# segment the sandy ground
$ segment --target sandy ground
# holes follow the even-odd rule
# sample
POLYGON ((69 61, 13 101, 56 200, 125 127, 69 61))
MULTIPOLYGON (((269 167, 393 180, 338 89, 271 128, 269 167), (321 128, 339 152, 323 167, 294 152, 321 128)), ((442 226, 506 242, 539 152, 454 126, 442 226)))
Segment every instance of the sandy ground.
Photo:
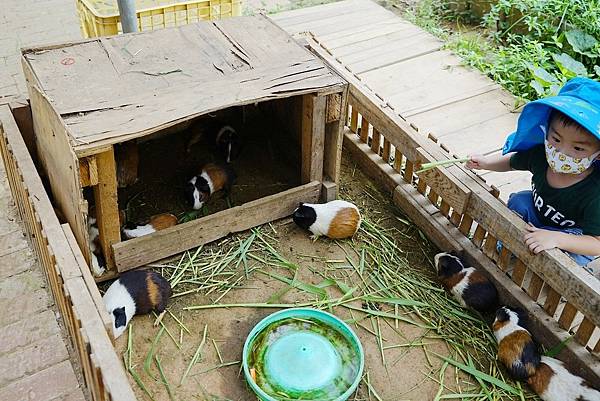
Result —
MULTIPOLYGON (((183 332, 182 342, 179 346, 165 333, 159 340, 154 353, 159 357, 175 400, 255 400, 254 396, 239 373, 240 364, 217 368, 221 364, 216 347, 224 363, 239 361, 246 336, 255 324, 277 309, 238 308, 184 311, 185 306, 213 303, 217 295, 192 294, 172 299, 168 309, 183 322, 192 334, 183 332), (207 340, 203 348, 200 361, 193 366, 183 385, 179 385, 181 378, 198 346, 205 326, 207 327, 207 340)), ((352 327, 360 338, 365 351, 366 369, 372 387, 383 400, 432 400, 439 389, 439 384, 427 376, 437 377, 441 364, 441 360, 425 355, 423 347, 401 346, 384 350, 387 365, 383 364, 377 339, 372 333, 374 327, 370 318, 360 319, 362 314, 337 306, 334 313, 345 319, 360 318, 352 327)), ((287 259, 300 266, 296 277, 303 282, 316 284, 322 281, 325 274, 343 279, 350 285, 359 277, 344 271, 331 271, 331 266, 325 264, 324 260, 343 260, 356 244, 347 240, 341 244, 327 240, 313 241, 288 218, 261 228, 277 240, 277 250, 287 259)), ((403 216, 356 168, 351 162, 344 160, 341 188, 342 196, 354 199, 360 208, 371 216, 382 218, 386 223, 399 229, 403 234, 400 244, 410 263, 431 271, 430 262, 435 250, 412 225, 407 225, 403 216)), ((152 326, 153 316, 141 316, 133 319, 133 343, 132 364, 155 400, 169 400, 168 395, 153 362, 148 375, 142 367, 159 329, 152 326)), ((264 302, 287 285, 262 273, 255 273, 239 287, 230 291, 218 302, 223 304, 264 302)), ((394 321, 381 319, 380 324, 384 346, 407 344, 414 342, 428 342, 427 351, 447 354, 448 350, 444 341, 429 338, 425 329, 401 322, 396 328, 394 321)), ((281 298, 280 302, 289 303, 313 300, 310 294, 292 289, 281 298)), ((181 328, 168 314, 163 322, 179 344, 181 328)), ((376 400, 363 382, 351 400, 376 400)), ((127 346, 127 333, 117 340, 116 349, 123 355, 127 346)), ((279 268, 265 268, 264 271, 291 277, 290 271, 279 268)), ((131 383, 140 399, 149 399, 131 377, 131 383)), ((446 383, 455 383, 453 370, 447 369, 446 383)), ((331 296, 340 296, 341 293, 328 289, 331 296)), ((358 300, 353 306, 362 307, 358 300)))

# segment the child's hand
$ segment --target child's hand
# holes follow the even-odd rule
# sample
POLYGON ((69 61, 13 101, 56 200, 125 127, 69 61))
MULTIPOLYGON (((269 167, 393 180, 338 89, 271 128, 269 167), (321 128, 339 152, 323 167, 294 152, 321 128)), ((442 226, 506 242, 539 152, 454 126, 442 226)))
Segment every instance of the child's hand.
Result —
POLYGON ((469 155, 470 159, 467 162, 465 166, 469 169, 487 169, 488 165, 486 157, 482 155, 469 155))
POLYGON ((559 243, 562 233, 555 231, 537 228, 529 224, 528 224, 526 228, 528 232, 524 236, 524 240, 526 244, 533 253, 537 254, 543 251, 559 247, 559 243))

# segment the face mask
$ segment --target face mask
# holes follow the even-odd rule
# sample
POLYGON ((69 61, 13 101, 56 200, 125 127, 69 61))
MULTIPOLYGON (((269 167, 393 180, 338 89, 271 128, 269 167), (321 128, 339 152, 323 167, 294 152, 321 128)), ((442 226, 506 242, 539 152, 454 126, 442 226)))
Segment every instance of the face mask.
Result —
POLYGON ((551 145, 547 139, 545 141, 545 150, 547 162, 552 170, 557 173, 576 174, 581 174, 590 167, 598 155, 600 155, 600 151, 593 154, 585 158, 575 158, 558 151, 555 147, 551 145))

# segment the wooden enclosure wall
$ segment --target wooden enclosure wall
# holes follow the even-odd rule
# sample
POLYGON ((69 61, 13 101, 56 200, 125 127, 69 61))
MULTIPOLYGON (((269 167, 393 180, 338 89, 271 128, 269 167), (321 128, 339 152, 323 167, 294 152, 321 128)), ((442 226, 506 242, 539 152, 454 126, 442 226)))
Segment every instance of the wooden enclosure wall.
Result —
POLYGON ((86 386, 93 401, 117 400, 134 401, 135 397, 120 360, 116 354, 111 339, 111 320, 104 308, 100 295, 86 263, 76 243, 69 225, 61 225, 58 220, 8 105, 0 106, 0 151, 5 165, 11 191, 39 263, 43 268, 56 304, 69 334, 69 338, 76 352, 82 369, 86 386))
POLYGON ((36 144, 37 149, 45 149, 39 155, 40 161, 53 189, 52 193, 55 201, 70 225, 74 233, 78 243, 87 261, 90 261, 90 252, 87 227, 87 203, 83 197, 79 173, 79 162, 68 141, 67 129, 63 121, 48 99, 42 92, 28 63, 23 61, 23 69, 28 85, 36 144))
MULTIPOLYGON (((552 347, 574 335, 575 341, 568 341, 559 357, 578 373, 596 385, 600 385, 600 363, 597 357, 600 350, 599 330, 600 324, 600 282, 594 279, 565 254, 557 249, 535 255, 531 254, 521 238, 525 230, 525 223, 498 199, 499 192, 473 173, 457 165, 445 168, 437 168, 415 175, 420 163, 454 158, 446 149, 438 145, 435 136, 419 133, 417 127, 409 124, 380 96, 369 89, 356 77, 347 71, 338 71, 350 83, 348 118, 343 145, 365 171, 393 196, 394 201, 428 236, 440 249, 460 251, 469 264, 483 269, 498 288, 503 302, 526 309, 532 318, 531 330, 538 341, 548 347, 552 347), (497 252, 498 240, 503 242, 502 253, 497 252)), ((337 65, 332 56, 313 39, 309 39, 309 46, 332 66, 337 65)))

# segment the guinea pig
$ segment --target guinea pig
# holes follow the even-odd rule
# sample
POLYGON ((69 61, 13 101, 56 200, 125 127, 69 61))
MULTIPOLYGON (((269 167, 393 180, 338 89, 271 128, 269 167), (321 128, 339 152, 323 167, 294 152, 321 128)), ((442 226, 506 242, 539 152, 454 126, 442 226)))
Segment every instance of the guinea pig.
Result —
POLYGON ((105 271, 106 263, 104 258, 102 254, 102 250, 100 245, 99 234, 99 230, 97 224, 96 218, 92 216, 93 210, 88 217, 88 233, 89 243, 91 254, 91 266, 90 266, 92 273, 95 277, 101 276, 105 271))
POLYGON ((496 287, 480 272, 472 267, 464 267, 462 260, 453 254, 441 252, 434 256, 434 260, 437 271, 438 277, 445 289, 464 307, 470 308, 483 313, 495 310, 498 305, 498 295, 496 287))
POLYGON ((223 190, 225 194, 228 194, 236 177, 234 171, 228 166, 222 166, 210 163, 205 165, 202 169, 200 174, 192 177, 186 185, 185 190, 185 196, 188 203, 196 210, 201 209, 204 204, 212 194, 223 190))
POLYGON ((241 152, 242 146, 242 142, 240 137, 236 130, 231 125, 227 125, 217 118, 211 118, 209 119, 202 119, 192 125, 190 129, 193 133, 187 144, 187 152, 191 153, 193 146, 204 138, 210 143, 215 146, 222 158, 229 164, 238 157, 241 152))
POLYGON ((566 369, 562 362, 553 358, 542 356, 541 361, 534 375, 528 377, 528 383, 543 401, 600 401, 600 392, 593 388, 580 377, 573 374, 566 369))
POLYGON ((352 237, 359 229, 361 222, 361 216, 357 207, 352 203, 342 200, 335 200, 322 204, 316 204, 300 203, 299 207, 293 213, 293 220, 298 226, 311 232, 313 237, 326 236, 333 239, 340 239, 352 237))
POLYGON ((162 230, 177 224, 177 217, 169 213, 164 213, 152 216, 146 224, 127 224, 123 229, 123 235, 128 239, 139 237, 150 234, 156 231, 162 230))
POLYGON ((495 337, 498 343, 498 359, 505 365, 513 379, 524 380, 536 373, 537 368, 540 363, 540 355, 530 333, 525 327, 525 315, 520 311, 511 309, 505 306, 497 310, 495 319, 492 326, 495 337))
POLYGON ((111 317, 114 339, 118 338, 126 329, 128 323, 134 315, 139 315, 148 313, 153 310, 159 313, 159 318, 155 321, 155 325, 157 325, 165 311, 168 301, 172 294, 172 290, 168 281, 158 273, 150 270, 134 270, 123 273, 120 278, 114 281, 103 296, 103 300, 107 311, 111 317))

